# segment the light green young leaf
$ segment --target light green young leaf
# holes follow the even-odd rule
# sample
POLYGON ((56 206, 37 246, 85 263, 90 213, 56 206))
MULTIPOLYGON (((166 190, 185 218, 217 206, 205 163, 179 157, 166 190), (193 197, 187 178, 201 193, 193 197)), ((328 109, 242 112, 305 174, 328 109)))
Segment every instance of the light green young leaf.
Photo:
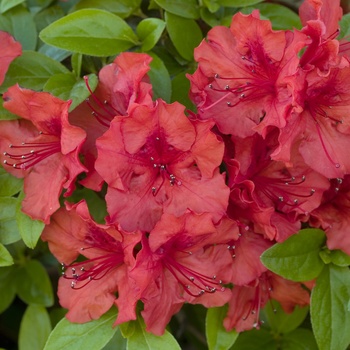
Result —
POLYGON ((342 267, 349 266, 350 266, 350 256, 344 252, 340 250, 332 250, 334 251, 330 251, 330 258, 333 263, 338 266, 344 266, 342 267))
POLYGON ((51 331, 51 325, 49 316, 47 311, 45 307, 37 305, 29 305, 26 310, 23 316, 20 327, 19 336, 19 350, 42 350, 51 331))
POLYGON ((5 245, 10 244, 16 242, 20 239, 20 233, 19 233, 15 215, 17 206, 19 202, 17 198, 9 197, 0 197, 0 242, 5 245))
POLYGON ((234 330, 227 332, 223 325, 223 321, 226 316, 227 312, 227 305, 222 307, 210 308, 207 310, 206 323, 205 322, 206 330, 206 336, 208 344, 209 350, 225 350, 230 349, 235 342, 239 334, 234 330))
MULTIPOLYGON (((198 19, 199 17, 199 9, 198 2, 195 0, 155 0, 156 3, 162 8, 168 12, 181 17, 191 19, 198 19)), ((184 33, 188 34, 187 32, 184 33)))
POLYGON ((0 3, 0 13, 4 13, 10 9, 24 2, 26 0, 2 0, 0 3))
POLYGON ((272 301, 268 303, 264 309, 264 314, 266 315, 268 324, 273 331, 279 334, 285 334, 290 332, 294 330, 302 324, 307 315, 309 311, 309 306, 303 308, 296 306, 292 313, 285 313, 277 301, 272 301))
POLYGON ((0 267, 9 266, 14 264, 13 258, 12 257, 8 250, 6 249, 4 245, 0 243, 0 267))
POLYGON ((14 85, 17 83, 22 87, 40 91, 49 78, 53 75, 61 73, 67 73, 70 71, 60 63, 38 52, 30 51, 24 51, 22 56, 18 57, 11 63, 4 82, 0 88, 0 92, 6 91, 9 87, 14 85))
POLYGON ((17 178, 10 174, 6 172, 4 168, 0 166, 0 196, 9 196, 9 197, 14 195, 20 191, 23 185, 23 180, 17 178))
POLYGON ((349 13, 342 15, 342 18, 339 23, 340 25, 340 34, 337 39, 340 39, 345 37, 349 35, 350 35, 350 13, 349 13))
POLYGON ((134 333, 127 339, 127 350, 157 350, 161 349, 172 350, 181 350, 180 346, 172 335, 166 329, 162 336, 157 336, 151 333, 148 333, 145 329, 145 324, 142 318, 138 317, 137 321, 135 323, 136 325, 134 333))
POLYGON ((127 18, 136 11, 140 6, 142 0, 117 0, 119 1, 111 0, 81 0, 74 6, 70 12, 80 10, 86 8, 96 8, 108 11, 117 15, 123 18, 127 18))
POLYGON ((264 252, 261 257, 262 263, 271 271, 287 279, 295 281, 307 281, 316 278, 323 268, 324 264, 319 255, 321 249, 325 242, 325 234, 322 230, 316 229, 304 229, 297 234, 293 235, 282 243, 276 244, 264 252))
POLYGON ((196 21, 189 19, 183 18, 173 14, 166 12, 165 14, 166 24, 167 30, 172 42, 179 53, 182 57, 189 61, 193 61, 193 51, 199 44, 203 38, 203 36, 200 28, 196 21), (183 34, 186 33, 186 35, 183 34))
POLYGON ((153 87, 153 98, 161 98, 169 103, 171 98, 171 81, 169 73, 166 67, 161 59, 157 55, 152 52, 147 52, 153 59, 150 64, 151 69, 148 73, 153 87))
POLYGON ((344 350, 350 345, 350 332, 346 331, 350 329, 350 312, 348 309, 348 303, 350 299, 350 271, 348 267, 339 267, 332 264, 327 264, 324 268, 322 272, 316 280, 316 286, 312 289, 310 308, 312 328, 319 348, 319 350, 344 350))
POLYGON ((45 43, 67 50, 93 56, 110 56, 126 50, 134 46, 139 44, 138 39, 128 24, 121 18, 107 11, 95 9, 84 9, 72 13, 62 18, 51 24, 40 32, 39 36, 45 43))
POLYGON ((148 51, 152 49, 158 41, 162 34, 164 30, 166 25, 164 21, 157 18, 146 18, 139 23, 136 29, 136 32, 142 43, 141 48, 142 51, 148 51))
POLYGON ((25 265, 18 268, 16 273, 14 277, 16 281, 17 293, 20 299, 26 303, 30 305, 39 305, 49 307, 53 305, 54 300, 52 286, 48 274, 46 270, 40 262, 36 260, 29 260, 25 265))
POLYGON ((65 317, 59 322, 51 333, 43 350, 65 350, 88 349, 102 349, 110 340, 114 335, 117 329, 115 326, 113 329, 113 324, 117 316, 115 307, 103 315, 98 320, 93 320, 87 323, 79 324, 69 322, 65 317))
POLYGON ((19 119, 20 117, 15 115, 11 113, 3 107, 3 99, 1 95, 0 97, 0 120, 12 120, 19 119))
POLYGON ((46 83, 43 88, 43 91, 49 92, 55 96, 63 100, 68 100, 72 89, 77 80, 74 74, 69 72, 70 73, 64 73, 56 74, 50 77, 46 83))

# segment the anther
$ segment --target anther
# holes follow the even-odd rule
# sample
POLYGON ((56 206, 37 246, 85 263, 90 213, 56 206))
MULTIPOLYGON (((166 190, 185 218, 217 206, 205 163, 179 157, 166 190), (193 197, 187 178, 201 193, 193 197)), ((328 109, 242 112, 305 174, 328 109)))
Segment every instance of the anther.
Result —
POLYGON ((230 86, 228 85, 226 85, 225 88, 225 90, 230 90, 230 86))
POLYGON ((231 105, 231 102, 227 102, 227 106, 231 107, 232 103, 231 105))

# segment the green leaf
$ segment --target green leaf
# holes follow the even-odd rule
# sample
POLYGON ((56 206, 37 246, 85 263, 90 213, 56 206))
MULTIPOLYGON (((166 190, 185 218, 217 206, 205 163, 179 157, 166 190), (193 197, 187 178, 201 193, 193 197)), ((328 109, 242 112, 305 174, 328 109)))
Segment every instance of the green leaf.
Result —
POLYGON ((10 244, 16 242, 20 239, 20 233, 19 233, 15 215, 17 206, 19 202, 16 198, 10 197, 0 197, 0 242, 5 245, 10 244))
POLYGON ((142 43, 141 48, 142 51, 148 51, 152 49, 158 41, 162 34, 166 26, 165 22, 159 19, 155 18, 146 18, 139 23, 136 29, 136 32, 140 39, 142 43))
POLYGON ((0 166, 0 196, 12 196, 18 193, 21 189, 23 185, 23 180, 17 178, 10 174, 6 172, 4 168, 0 166))
POLYGON ((23 87, 35 90, 41 90, 49 78, 53 75, 61 73, 68 73, 69 71, 62 64, 40 53, 32 51, 24 51, 22 56, 18 57, 12 62, 6 75, 5 80, 0 89, 0 92, 4 92, 11 86, 17 83, 23 87))
MULTIPOLYGON (((199 17, 199 8, 198 4, 196 0, 155 0, 156 3, 162 8, 168 12, 185 18, 192 19, 198 19, 199 17)), ((186 32, 185 32, 183 33, 190 34, 186 32)))
POLYGON ((294 12, 285 6, 280 5, 276 4, 269 4, 265 3, 263 4, 259 4, 254 7, 260 10, 261 15, 269 19, 272 23, 273 29, 278 30, 283 30, 296 28, 301 30, 302 25, 299 16, 294 12))
POLYGON ((48 275, 46 270, 40 262, 36 260, 30 260, 23 266, 19 267, 15 276, 17 289, 17 293, 20 299, 26 303, 30 305, 40 305, 48 307, 52 306, 54 301, 53 293, 51 283, 48 275))
POLYGON ((123 18, 127 18, 137 10, 140 6, 142 0, 117 0, 119 1, 111 0, 82 0, 72 8, 71 12, 82 9, 87 8, 96 8, 108 11, 117 15, 123 18))
POLYGON ((350 33, 350 13, 346 13, 348 14, 343 15, 339 23, 340 25, 340 34, 337 39, 340 39, 345 37, 349 35, 350 33))
POLYGON ((0 303, 0 314, 8 308, 12 303, 15 297, 16 293, 16 286, 14 282, 13 274, 14 274, 16 270, 15 266, 11 266, 9 267, 4 267, 0 268, 0 296, 1 294, 0 303))
POLYGON ((216 12, 220 9, 220 5, 218 1, 219 0, 204 0, 204 4, 211 13, 215 13, 216 12))
POLYGON ((13 259, 11 255, 8 251, 3 244, 0 243, 0 267, 9 266, 14 264, 14 263, 13 259))
POLYGON ((170 76, 163 62, 157 55, 152 52, 147 52, 153 59, 150 64, 151 70, 147 73, 150 78, 153 88, 153 94, 154 98, 161 98, 169 103, 171 96, 171 81, 170 76))
POLYGON ((16 211, 16 219, 20 235, 27 247, 34 249, 37 243, 44 228, 45 224, 40 221, 32 219, 21 211, 21 206, 19 202, 16 211))
POLYGON ((0 30, 8 31, 13 35, 16 40, 20 42, 24 50, 35 50, 37 41, 37 32, 33 17, 29 11, 23 6, 17 6, 9 10, 3 15, 0 15, 0 30))
POLYGON ((180 346, 172 335, 166 329, 162 336, 157 336, 145 330, 145 324, 142 318, 138 317, 137 321, 135 323, 136 327, 134 332, 127 340, 127 350, 157 350, 161 349, 172 350, 181 350, 180 346))
POLYGON ((39 32, 52 23, 57 20, 63 17, 64 13, 60 6, 54 5, 56 6, 51 6, 35 14, 34 19, 36 26, 38 32, 39 32))
POLYGON ((298 306, 295 307, 292 313, 285 313, 277 301, 272 301, 266 304, 264 311, 269 325, 273 331, 279 334, 288 333, 294 330, 302 324, 307 315, 309 311, 309 307, 304 307, 302 308, 298 306))
POLYGON ((230 350, 278 350, 275 340, 272 335, 270 331, 263 329, 258 330, 254 329, 253 330, 241 333, 240 333, 238 338, 230 350))
POLYGON ((334 251, 330 251, 330 258, 333 263, 338 266, 344 266, 342 267, 349 266, 350 266, 350 256, 342 251, 340 250, 332 250, 334 251))
POLYGON ((236 340, 239 334, 234 330, 227 332, 223 325, 223 321, 226 316, 228 307, 226 305, 222 307, 212 308, 207 309, 206 324, 206 336, 208 344, 209 350, 223 350, 230 349, 236 340))
POLYGON ((127 340, 123 337, 119 328, 118 326, 113 336, 108 343, 104 346, 102 350, 126 350, 127 348, 127 340))
POLYGON ((282 336, 279 342, 279 349, 284 350, 318 350, 318 348, 315 339, 311 330, 299 328, 289 333, 282 336))
POLYGON ((262 263, 271 271, 287 279, 295 281, 307 281, 316 278, 323 268, 324 264, 319 255, 321 249, 325 242, 325 234, 322 230, 316 229, 304 229, 297 234, 293 235, 282 243, 276 244, 264 252, 261 257, 262 263))
POLYGON ((70 52, 66 50, 60 49, 47 44, 43 44, 39 49, 38 52, 46 56, 51 58, 56 61, 61 62, 72 54, 70 52))
POLYGON ((347 306, 350 299, 350 272, 348 267, 340 267, 330 264, 325 266, 322 272, 316 281, 316 285, 313 289, 311 295, 311 302, 310 306, 312 327, 318 345, 320 350, 345 350, 350 343, 350 332, 347 331, 350 329, 350 312, 347 306))
POLYGON ((172 80, 172 93, 171 100, 172 102, 177 101, 181 103, 187 107, 188 108, 194 111, 195 107, 189 97, 190 81, 186 78, 186 73, 191 73, 188 71, 186 72, 182 72, 174 77, 172 80))
POLYGON ((24 2, 26 0, 2 0, 0 3, 0 13, 4 13, 10 9, 24 2))
POLYGON ((189 61, 193 61, 193 51, 199 44, 203 38, 201 30, 198 24, 194 20, 190 19, 183 18, 173 14, 166 12, 165 15, 167 30, 174 46, 182 57, 189 61), (186 33, 186 35, 183 34, 186 33))
POLYGON ((257 4, 265 0, 218 0, 218 1, 221 6, 230 7, 243 7, 252 5, 257 4))
POLYGON ((112 326, 116 318, 116 309, 113 308, 96 320, 93 320, 87 323, 79 324, 69 322, 65 317, 59 322, 51 333, 43 350, 66 350, 73 349, 71 350, 82 349, 101 349, 108 343, 115 333, 117 328, 112 326))
POLYGON ((128 24, 119 17, 107 11, 95 9, 84 9, 75 12, 64 17, 51 24, 40 32, 39 38, 46 43, 66 50, 94 56, 110 56, 129 49, 133 46, 139 44, 138 39, 128 24))
POLYGON ((122 335, 124 338, 128 338, 132 336, 135 331, 136 327, 136 321, 128 321, 130 322, 123 323, 119 325, 120 330, 122 335))
POLYGON ((37 305, 29 305, 26 310, 23 316, 20 327, 19 336, 19 350, 42 350, 51 331, 51 325, 49 316, 47 311, 45 307, 37 305))
POLYGON ((1 95, 0 97, 0 120, 12 120, 19 119, 20 117, 15 115, 11 113, 3 107, 3 99, 1 95))
POLYGON ((74 73, 76 77, 80 77, 81 74, 82 62, 83 55, 79 53, 73 53, 73 54, 71 57, 71 62, 73 73, 74 73))

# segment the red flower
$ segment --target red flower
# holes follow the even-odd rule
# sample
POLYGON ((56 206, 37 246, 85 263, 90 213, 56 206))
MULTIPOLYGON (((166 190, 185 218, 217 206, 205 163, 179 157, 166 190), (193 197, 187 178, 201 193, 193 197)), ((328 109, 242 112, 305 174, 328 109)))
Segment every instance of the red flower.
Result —
POLYGON ((235 159, 227 161, 229 177, 228 183, 231 189, 229 212, 230 217, 238 220, 245 219, 253 222, 255 232, 264 234, 266 238, 282 241, 300 229, 300 224, 298 216, 307 214, 319 206, 323 193, 329 186, 328 180, 308 167, 294 148, 291 162, 294 166, 286 166, 284 162, 271 161, 271 154, 276 144, 275 140, 269 138, 265 141, 260 135, 256 134, 254 136, 244 139, 232 137, 236 154, 235 159))
POLYGON ((20 43, 15 41, 11 35, 6 32, 0 31, 0 45, 1 49, 0 56, 0 85, 2 84, 5 78, 5 75, 7 71, 10 64, 14 59, 22 54, 22 48, 20 43))
POLYGON ((139 233, 125 234, 112 226, 100 225, 95 223, 90 216, 86 203, 81 202, 74 205, 66 204, 68 209, 62 208, 53 215, 50 224, 45 227, 42 236, 43 241, 48 241, 50 250, 62 264, 63 274, 59 281, 58 294, 61 306, 69 310, 66 316, 71 322, 83 323, 98 318, 110 309, 113 304, 118 302, 121 306, 120 311, 125 318, 136 319, 135 311, 129 303, 128 291, 128 280, 127 271, 129 266, 134 260, 132 253, 134 246, 140 241, 139 233), (74 262, 80 254, 84 256, 86 260, 74 262), (118 300, 116 300, 115 292, 118 292, 118 300))
POLYGON ((260 311, 270 299, 278 300, 285 312, 291 313, 296 305, 305 306, 309 304, 309 295, 308 291, 304 289, 300 283, 289 281, 267 270, 256 280, 249 285, 245 286, 234 286, 229 304, 228 314, 224 320, 224 326, 228 332, 234 328, 238 332, 240 332, 254 328, 259 328, 260 325, 259 316, 260 311))
POLYGON ((135 104, 153 105, 152 98, 152 86, 148 83, 149 79, 146 75, 150 68, 149 65, 152 58, 147 54, 124 52, 117 56, 114 62, 102 68, 99 73, 99 84, 94 92, 91 91, 87 78, 85 77, 87 86, 91 93, 91 97, 70 113, 69 118, 72 124, 80 127, 86 131, 87 135, 87 139, 83 146, 81 151, 84 156, 84 163, 89 170, 87 177, 80 182, 87 187, 97 191, 101 190, 103 180, 94 169, 94 164, 97 156, 97 152, 95 144, 97 138, 101 136, 109 127, 111 121, 116 116, 127 116, 131 107, 135 104))
POLYGON ((118 222, 126 231, 132 231, 137 228, 150 232, 164 211, 180 217, 188 208, 197 213, 209 212, 218 220, 224 215, 227 207, 229 189, 224 182, 224 176, 220 174, 218 168, 222 160, 224 146, 210 130, 214 123, 189 120, 184 113, 184 107, 178 103, 168 104, 158 99, 153 109, 146 106, 136 106, 127 118, 115 118, 111 123, 111 127, 102 137, 97 140, 98 156, 96 163, 96 168, 108 185, 108 189, 106 199, 110 222, 118 222))
POLYGON ((243 15, 239 13, 234 16, 230 28, 217 26, 209 31, 207 41, 203 41, 195 51, 195 58, 199 65, 198 70, 190 77, 191 83, 191 96, 198 109, 199 117, 203 119, 213 118, 222 133, 245 137, 252 135, 256 130, 265 135, 267 126, 284 127, 285 119, 294 105, 293 87, 294 81, 293 77, 297 70, 299 62, 297 54, 307 41, 306 36, 298 32, 272 31, 270 21, 259 20, 258 12, 254 11, 251 15, 243 15))
POLYGON ((1 156, 7 171, 18 177, 24 177, 24 191, 26 195, 22 203, 22 210, 34 219, 40 219, 46 223, 50 222, 50 215, 60 207, 58 199, 63 188, 67 189, 65 196, 69 196, 74 189, 74 182, 77 175, 86 169, 81 164, 78 157, 79 150, 85 139, 85 131, 68 123, 68 110, 70 103, 61 100, 47 93, 23 89, 17 85, 10 88, 4 95, 4 107, 11 112, 27 120, 1 122, 0 135, 0 142, 3 153, 1 156))
POLYGON ((339 178, 331 180, 331 188, 324 195, 322 205, 311 213, 310 225, 314 227, 320 227, 326 232, 327 238, 327 245, 330 250, 340 249, 350 255, 350 175, 346 175, 343 180, 339 178))
POLYGON ((137 254, 135 267, 130 271, 130 278, 135 280, 140 289, 140 293, 136 297, 143 301, 144 307, 142 314, 148 330, 157 335, 161 335, 173 314, 179 311, 184 302, 199 303, 207 307, 221 306, 227 302, 230 295, 230 291, 223 287, 223 283, 228 282, 231 274, 231 257, 225 244, 218 244, 237 238, 238 232, 236 224, 226 218, 218 225, 214 225, 210 214, 197 215, 192 213, 187 213, 180 217, 164 214, 149 235, 143 235, 141 251, 137 254))
POLYGON ((320 77, 314 69, 311 73, 300 72, 300 79, 304 81, 304 86, 298 95, 300 98, 299 104, 304 107, 302 113, 294 113, 287 119, 287 126, 280 130, 279 141, 279 146, 271 156, 274 159, 289 162, 292 148, 297 146, 305 162, 313 169, 329 178, 343 177, 343 175, 350 172, 350 159, 347 154, 346 150, 350 148, 350 120, 348 116, 350 111, 350 68, 333 68, 327 77, 320 77))

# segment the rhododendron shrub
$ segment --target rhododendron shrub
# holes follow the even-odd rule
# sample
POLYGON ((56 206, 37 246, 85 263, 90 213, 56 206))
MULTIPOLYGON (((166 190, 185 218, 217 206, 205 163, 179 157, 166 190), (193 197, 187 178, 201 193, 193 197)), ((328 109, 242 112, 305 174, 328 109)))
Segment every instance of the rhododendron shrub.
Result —
POLYGON ((0 112, 1 183, 0 190, 0 310, 7 319, 25 306, 18 335, 18 348, 27 349, 29 334, 38 340, 32 349, 84 348, 153 349, 239 349, 270 344, 272 348, 345 349, 350 345, 350 271, 349 193, 350 165, 347 152, 350 147, 350 66, 347 15, 337 0, 304 0, 300 6, 286 0, 288 7, 258 0, 253 10, 235 1, 153 1, 116 1, 113 5, 67 0, 44 5, 26 1, 22 4, 0 4, 4 27, 0 20, 0 90, 2 101, 0 112), (17 26, 19 16, 28 20, 26 35, 17 26), (14 27, 5 26, 11 18, 14 27))

